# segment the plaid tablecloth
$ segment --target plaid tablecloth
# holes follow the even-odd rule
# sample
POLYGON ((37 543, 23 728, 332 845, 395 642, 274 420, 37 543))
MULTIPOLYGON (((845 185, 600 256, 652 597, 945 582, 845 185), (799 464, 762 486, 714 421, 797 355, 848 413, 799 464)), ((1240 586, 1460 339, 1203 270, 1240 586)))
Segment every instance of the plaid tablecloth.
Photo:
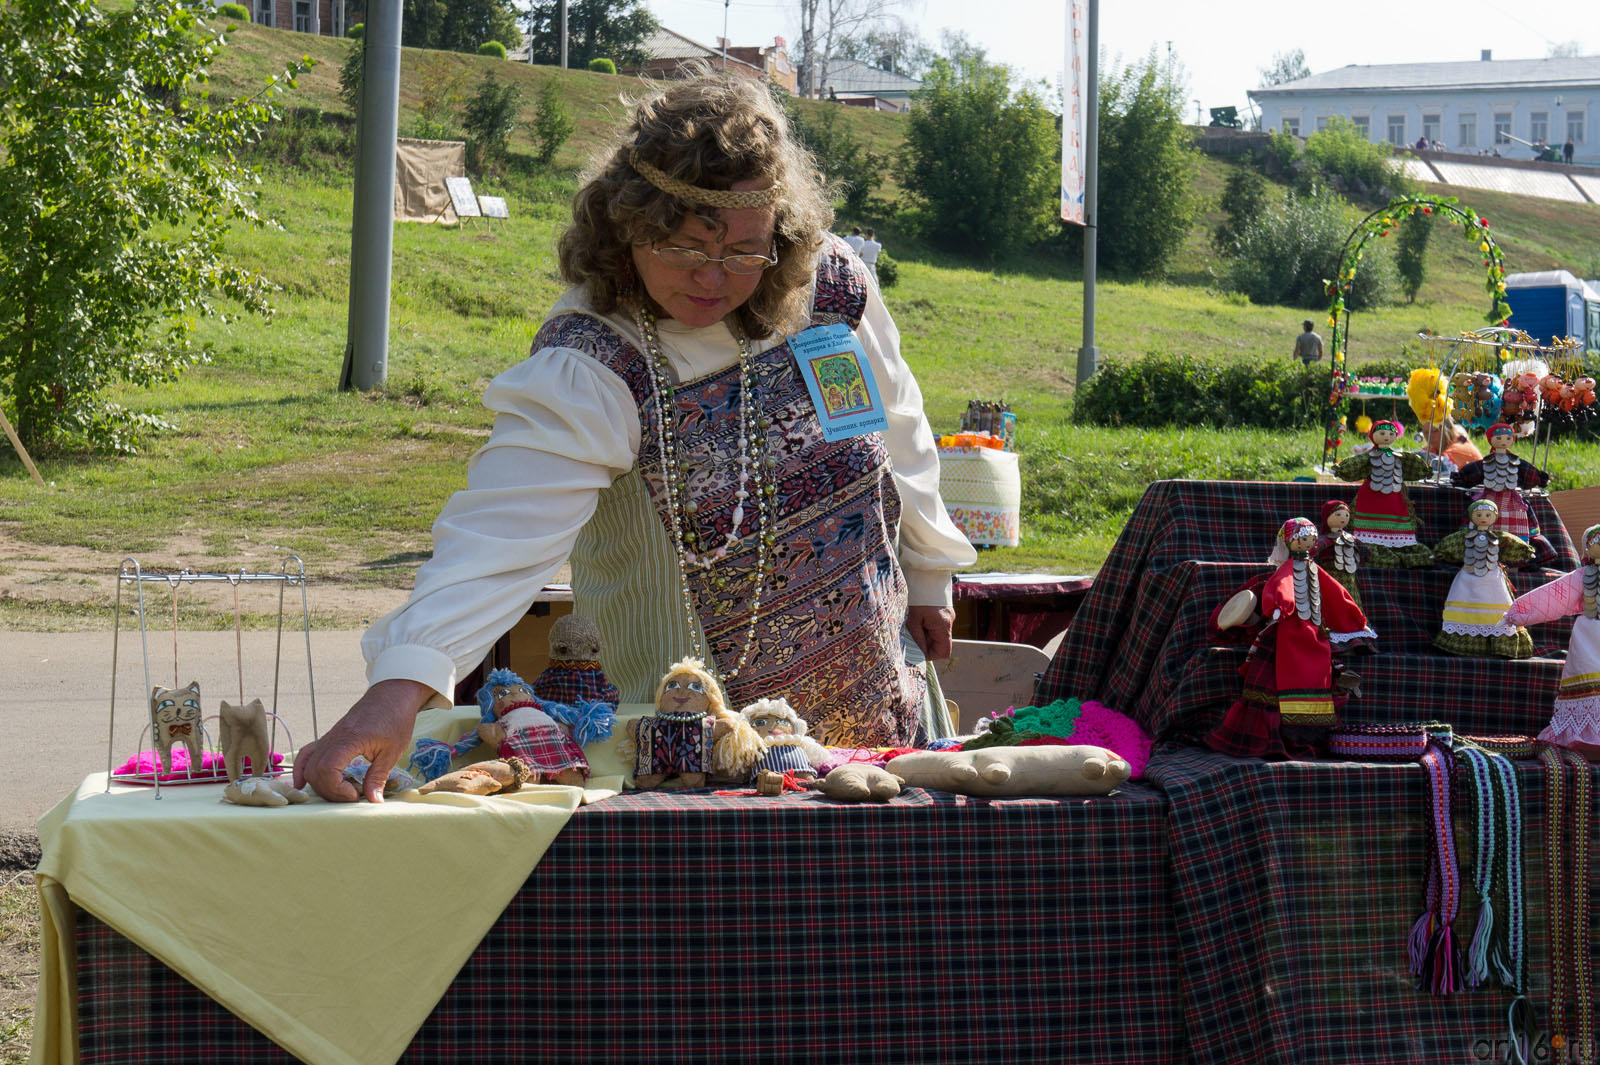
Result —
MULTIPOLYGON (((633 793, 579 810, 417 1035, 403 1061, 741 1062, 1182 1061, 1185 1052, 1166 857, 1166 804, 1149 788, 1130 784, 1111 797, 987 801, 912 789, 890 805, 846 805, 796 793, 774 800, 667 792, 633 793)), ((288 1055, 112 930, 85 915, 77 930, 82 1051, 84 1063, 288 1062, 288 1055)), ((426 965, 425 942, 404 963, 426 965)))

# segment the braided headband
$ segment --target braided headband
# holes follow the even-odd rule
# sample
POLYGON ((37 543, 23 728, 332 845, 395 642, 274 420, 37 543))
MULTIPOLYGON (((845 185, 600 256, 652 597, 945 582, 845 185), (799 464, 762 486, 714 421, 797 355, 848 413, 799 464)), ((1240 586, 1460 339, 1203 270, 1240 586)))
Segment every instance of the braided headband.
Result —
POLYGON ((664 171, 640 158, 637 149, 631 149, 629 159, 631 167, 657 189, 691 203, 726 209, 743 209, 765 207, 775 202, 782 186, 776 182, 764 189, 741 191, 701 188, 667 175, 664 171))
POLYGON ((1487 499, 1480 499, 1471 503, 1468 508, 1469 515, 1474 512, 1481 510, 1488 510, 1493 512, 1498 516, 1499 512, 1499 508, 1497 504, 1491 500, 1487 499))

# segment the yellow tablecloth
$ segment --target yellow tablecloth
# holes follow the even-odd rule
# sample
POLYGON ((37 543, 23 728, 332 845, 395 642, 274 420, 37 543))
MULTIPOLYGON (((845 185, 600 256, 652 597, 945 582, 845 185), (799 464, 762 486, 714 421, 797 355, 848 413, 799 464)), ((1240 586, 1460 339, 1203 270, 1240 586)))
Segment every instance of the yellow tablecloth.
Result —
MULTIPOLYGON (((617 794, 627 773, 612 740, 588 748, 592 772, 588 790, 542 785, 501 797, 400 793, 381 805, 310 803, 278 808, 240 807, 220 802, 221 784, 163 787, 158 801, 150 788, 115 784, 107 791, 105 774, 94 774, 38 823, 43 856, 37 876, 42 906, 42 964, 32 1052, 33 1065, 69 1065, 77 1060, 73 907, 91 912, 299 1058, 313 1065, 368 1065, 397 1059, 460 969, 580 803, 617 794)), ((424 712, 416 733, 452 741, 477 719, 475 707, 424 712)), ((624 718, 646 711, 624 706, 624 718)))

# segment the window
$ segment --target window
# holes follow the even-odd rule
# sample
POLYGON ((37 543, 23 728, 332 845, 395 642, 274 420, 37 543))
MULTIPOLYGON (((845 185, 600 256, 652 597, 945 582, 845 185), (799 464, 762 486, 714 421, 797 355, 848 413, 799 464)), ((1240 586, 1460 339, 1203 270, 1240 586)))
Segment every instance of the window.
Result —
POLYGON ((1459 116, 1459 134, 1458 143, 1460 147, 1471 148, 1476 146, 1476 113, 1464 113, 1459 116))
POLYGON ((1285 116, 1282 120, 1282 128, 1284 133, 1294 136, 1298 136, 1300 132, 1300 121, 1299 117, 1291 117, 1285 116))
POLYGON ((1352 116, 1352 124, 1363 140, 1370 140, 1369 123, 1369 116, 1363 115, 1352 116))
POLYGON ((1323 115, 1316 118, 1315 125, 1316 131, 1320 132, 1324 130, 1328 127, 1330 120, 1330 116, 1323 115))
POLYGON ((1497 146, 1511 144, 1510 136, 1512 117, 1511 112, 1496 112, 1493 117, 1494 127, 1494 136, 1493 143, 1497 146))
POLYGON ((1398 146, 1406 146, 1406 122, 1405 115, 1389 115, 1387 121, 1387 140, 1392 144, 1398 146))
POLYGON ((274 15, 274 0, 256 0, 254 21, 258 24, 268 26, 275 26, 274 15))
POLYGON ((1529 113, 1529 140, 1538 143, 1548 142, 1549 130, 1548 111, 1534 111, 1529 113))
POLYGON ((1438 113, 1430 114, 1424 113, 1422 117, 1422 137, 1428 141, 1430 145, 1440 140, 1441 117, 1438 113))
POLYGON ((1567 110, 1566 118, 1567 139, 1571 141, 1576 145, 1584 143, 1584 132, 1586 124, 1586 113, 1582 111, 1567 110))
POLYGON ((312 28, 311 21, 311 0, 296 0, 294 8, 294 30, 301 32, 311 32, 312 28))

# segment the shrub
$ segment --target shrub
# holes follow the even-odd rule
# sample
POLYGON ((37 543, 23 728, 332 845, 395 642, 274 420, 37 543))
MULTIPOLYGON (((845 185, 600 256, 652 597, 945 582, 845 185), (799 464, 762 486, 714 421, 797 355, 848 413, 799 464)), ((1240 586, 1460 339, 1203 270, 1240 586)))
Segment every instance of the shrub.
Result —
POLYGON ((358 22, 348 26, 346 33, 346 37, 350 39, 357 40, 363 39, 364 33, 364 23, 358 22))
POLYGON ((424 76, 421 83, 421 98, 417 110, 417 116, 409 129, 408 136, 419 139, 446 140, 462 139, 456 121, 464 99, 461 76, 424 76))
POLYGON ((1214 230, 1214 242, 1219 249, 1230 251, 1242 228, 1250 221, 1263 212, 1268 202, 1268 183, 1265 176, 1245 165, 1234 169, 1229 175, 1220 202, 1220 207, 1226 217, 1214 230))
POLYGON ((515 84, 500 82, 492 70, 486 72, 471 100, 467 102, 461 117, 461 124, 467 134, 469 167, 478 175, 497 172, 505 160, 509 135, 516 123, 521 96, 520 90, 515 84))
POLYGON ((500 41, 490 40, 478 45, 477 52, 480 56, 489 56, 505 60, 507 52, 505 47, 500 41))
POLYGON ((617 71, 615 62, 611 59, 607 57, 595 57, 588 62, 587 66, 590 71, 604 74, 615 75, 617 71))
POLYGON ((876 273, 880 288, 885 289, 894 287, 898 281, 899 264, 885 252, 880 251, 876 262, 876 273))
POLYGON ((1432 216, 1419 213, 1412 213, 1401 219, 1397 236, 1396 265, 1402 287, 1408 302, 1414 302, 1417 293, 1426 279, 1426 250, 1432 227, 1432 216))
MULTIPOLYGON (((1248 296, 1253 302, 1319 309, 1330 303, 1325 284, 1337 274, 1340 255, 1351 228, 1342 199, 1324 189, 1309 195, 1288 194, 1283 204, 1252 217, 1237 229, 1231 257, 1224 266, 1220 278, 1227 286, 1248 296)), ((1370 242, 1365 252, 1346 301, 1351 310, 1368 309, 1390 300, 1396 282, 1392 258, 1381 242, 1370 242)))
POLYGON ((352 115, 358 115, 364 69, 364 39, 358 36, 347 54, 338 74, 339 95, 352 115))
POLYGON ((570 114, 562 103, 554 78, 545 81, 539 91, 535 106, 535 115, 528 128, 535 144, 537 162, 547 167, 553 160, 556 153, 576 129, 570 114))
POLYGON ((1073 420, 1082 423, 1116 426, 1144 427, 1202 425, 1223 428, 1247 426, 1271 429, 1310 427, 1320 424, 1318 397, 1325 399, 1329 372, 1326 361, 1308 366, 1294 359, 1240 360, 1207 359, 1186 354, 1150 353, 1135 360, 1108 359, 1093 377, 1079 387, 1074 400, 1073 420))
POLYGON ((813 155, 826 178, 842 188, 845 213, 856 216, 866 213, 869 196, 881 183, 886 161, 882 156, 866 151, 848 123, 840 120, 841 107, 831 106, 808 113, 795 105, 789 94, 783 93, 793 131, 813 155))
POLYGON ((217 16, 243 21, 250 21, 249 10, 240 3, 222 3, 217 9, 217 16))
POLYGON ((1414 190, 1415 183, 1404 176, 1388 144, 1374 144, 1368 141, 1350 121, 1334 115, 1325 127, 1313 133, 1305 145, 1305 157, 1320 169, 1328 183, 1354 197, 1366 200, 1386 201, 1394 196, 1414 190))
POLYGON ((288 109, 282 119, 265 126, 258 142, 246 151, 246 156, 253 161, 270 162, 294 169, 329 175, 346 175, 352 172, 355 149, 354 125, 348 117, 330 115, 317 106, 288 109))

